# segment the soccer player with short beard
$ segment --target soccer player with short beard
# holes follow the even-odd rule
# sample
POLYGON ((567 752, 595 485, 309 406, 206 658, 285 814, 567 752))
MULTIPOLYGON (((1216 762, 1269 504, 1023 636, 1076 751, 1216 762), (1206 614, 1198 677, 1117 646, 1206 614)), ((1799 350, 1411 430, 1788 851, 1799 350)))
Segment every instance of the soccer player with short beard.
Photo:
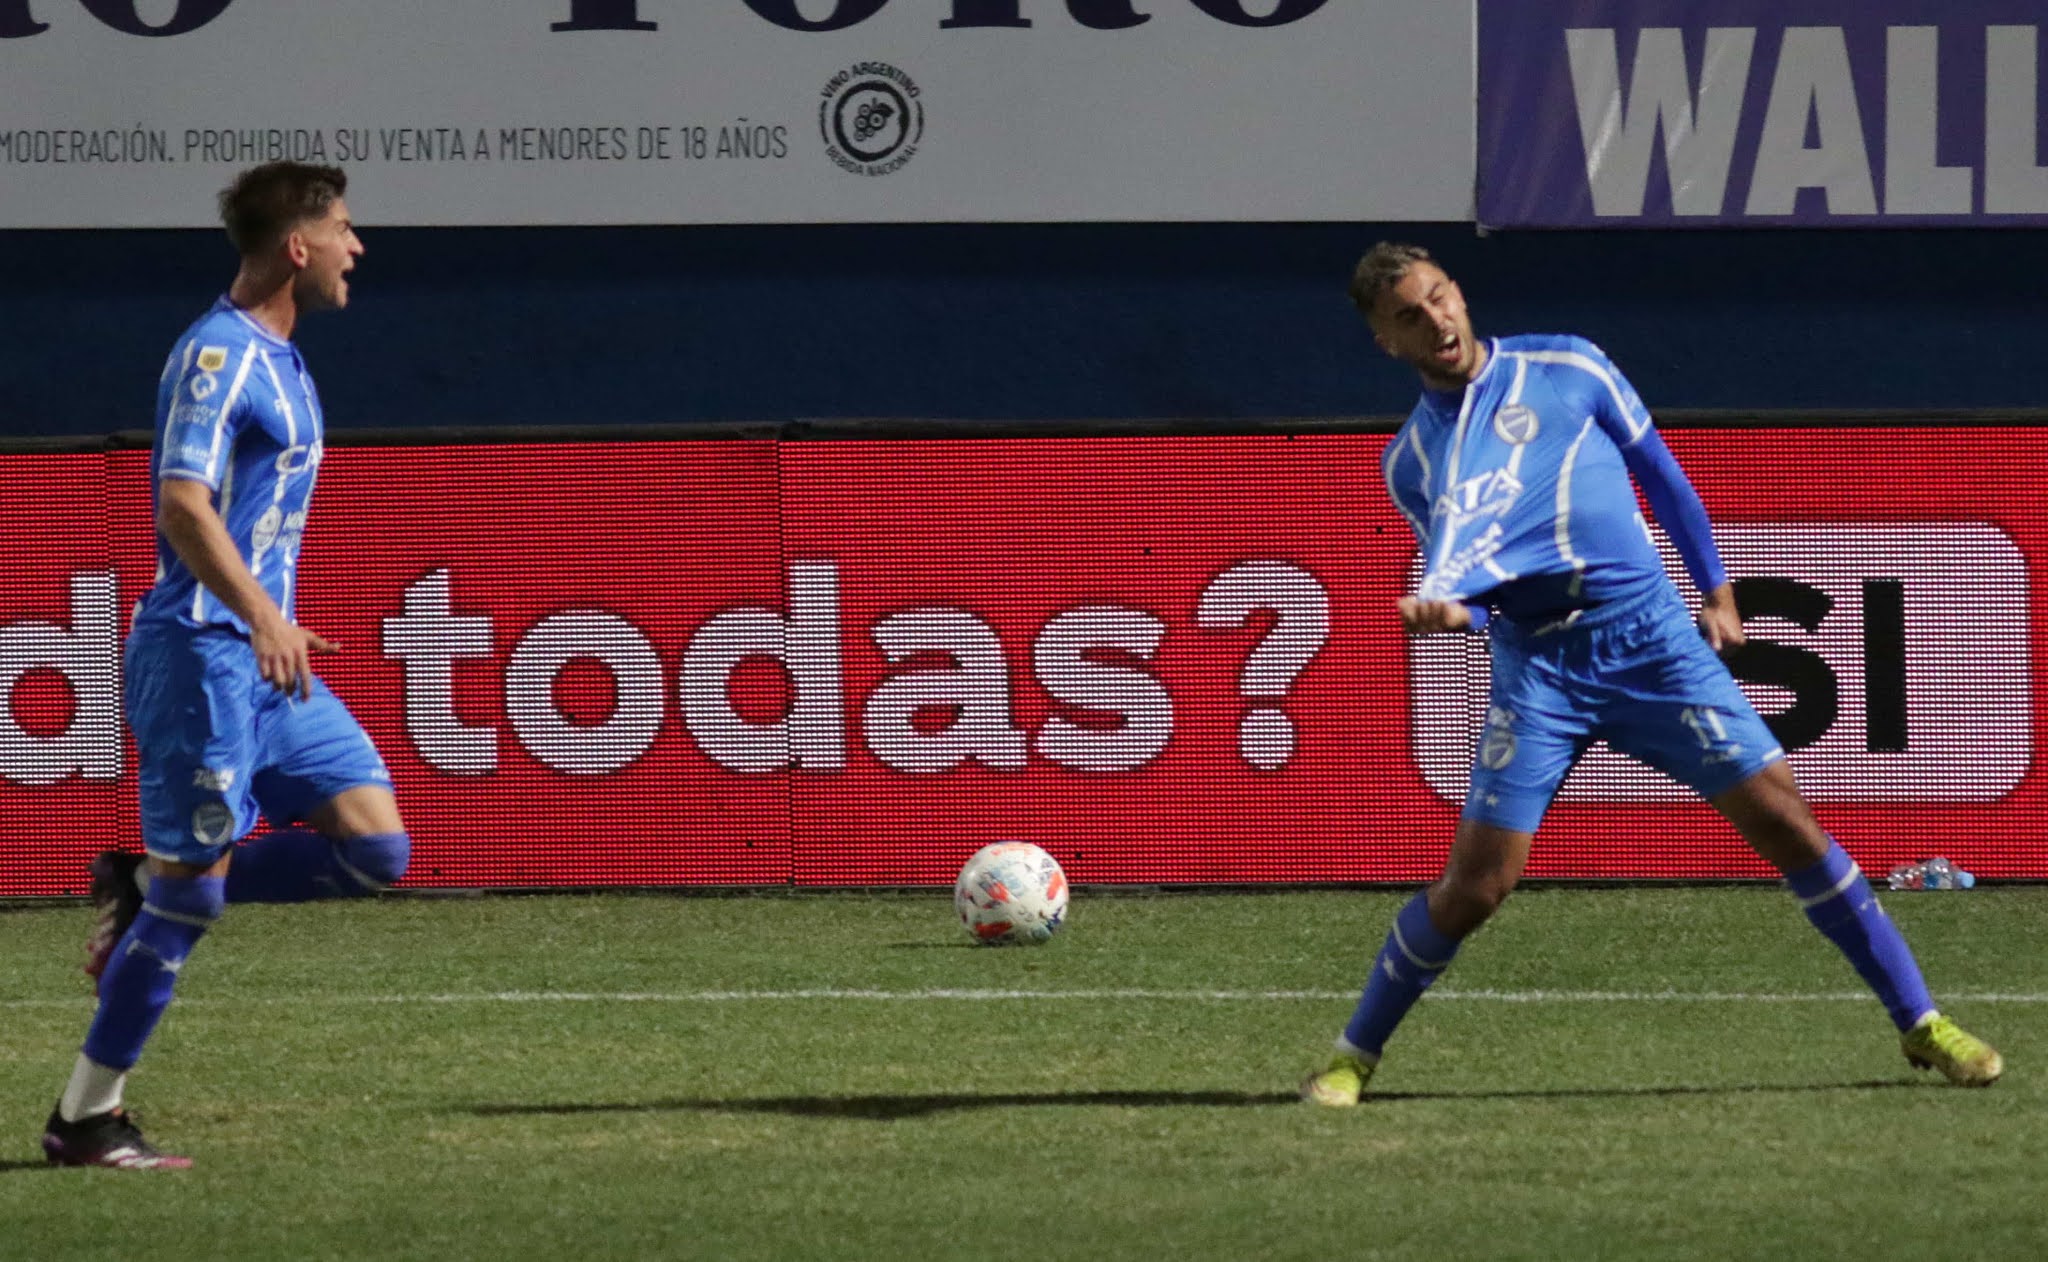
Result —
POLYGON ((1911 952, 1851 857, 1821 829, 1797 787, 1781 748, 1717 654, 1743 644, 1743 627, 1702 504, 1623 374, 1588 340, 1567 336, 1476 337, 1459 285, 1419 246, 1379 243, 1357 265, 1349 292, 1384 352, 1417 369, 1424 394, 1382 457, 1388 492, 1415 532, 1426 567, 1417 593, 1399 600, 1399 615, 1411 635, 1491 629, 1492 694, 1465 804, 1442 876, 1400 910, 1329 1065, 1302 1083, 1303 1098, 1330 1107, 1356 1104, 1398 1022, 1517 883, 1547 804, 1579 755, 1599 739, 1695 789, 1781 874, 1813 925, 1838 946, 1888 1010, 1909 1061, 1964 1085, 1987 1086, 2003 1072, 2000 1054, 1937 1011, 1911 952), (1703 601, 1696 626, 1665 570, 1637 508, 1637 485, 1675 544, 1703 601))

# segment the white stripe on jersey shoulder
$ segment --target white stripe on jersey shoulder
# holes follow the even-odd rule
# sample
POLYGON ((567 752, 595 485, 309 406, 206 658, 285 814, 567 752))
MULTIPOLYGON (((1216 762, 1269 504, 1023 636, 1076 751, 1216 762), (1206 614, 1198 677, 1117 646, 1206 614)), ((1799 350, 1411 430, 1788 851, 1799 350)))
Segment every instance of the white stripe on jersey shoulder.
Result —
POLYGON ((263 341, 278 347, 290 346, 289 340, 280 337, 240 308, 229 304, 225 310, 257 337, 263 341))
POLYGON ((178 353, 179 348, 174 346, 172 353, 167 357, 160 384, 171 379, 175 375, 181 379, 190 368, 196 354, 199 338, 193 337, 184 341, 182 360, 178 353))
POLYGON ((1410 425, 1407 429, 1407 445, 1414 455, 1423 475, 1423 483, 1426 497, 1428 484, 1433 477, 1433 469, 1421 441, 1419 429, 1410 425))
POLYGON ((1639 421, 1629 406, 1614 376, 1601 363, 1589 356, 1571 351, 1524 350, 1507 353, 1532 362, 1572 367, 1586 372, 1604 385, 1616 404, 1618 413, 1626 419, 1630 430, 1630 443, 1638 441, 1649 428, 1647 420, 1639 421))

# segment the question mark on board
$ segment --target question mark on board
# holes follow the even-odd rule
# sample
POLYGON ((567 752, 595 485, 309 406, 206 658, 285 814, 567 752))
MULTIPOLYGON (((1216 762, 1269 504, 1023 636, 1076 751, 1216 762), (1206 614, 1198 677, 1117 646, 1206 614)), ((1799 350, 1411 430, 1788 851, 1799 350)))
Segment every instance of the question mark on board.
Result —
MULTIPOLYGON (((1330 629, 1329 594, 1310 572, 1285 561, 1255 560, 1236 563, 1213 579, 1202 591, 1196 611, 1196 624, 1211 631, 1239 628, 1259 609, 1273 610, 1277 619, 1245 659, 1238 681, 1241 695, 1259 701, 1285 699, 1292 684, 1327 642, 1330 629)), ((1249 764, 1263 771, 1279 770, 1293 756, 1296 738, 1294 721, 1276 704, 1252 706, 1239 723, 1239 752, 1249 764)))

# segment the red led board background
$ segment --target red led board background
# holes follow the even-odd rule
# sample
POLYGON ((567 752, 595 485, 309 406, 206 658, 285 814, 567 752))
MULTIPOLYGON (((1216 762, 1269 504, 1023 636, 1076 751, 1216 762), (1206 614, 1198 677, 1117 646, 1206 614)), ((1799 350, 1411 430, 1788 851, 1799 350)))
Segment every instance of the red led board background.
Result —
MULTIPOLYGON (((1485 682, 1483 638, 1406 639, 1392 609, 1411 576, 1413 542, 1379 485, 1380 433, 1287 436, 553 443, 330 448, 302 556, 299 620, 345 648, 318 665, 385 753, 415 845, 407 887, 944 883, 980 844, 1013 836, 1046 845, 1079 883, 1418 881, 1433 877, 1449 842, 1485 682)), ((1940 851, 1984 877, 2048 877, 2038 726, 2043 651, 2034 632, 2048 550, 2048 431, 1995 427, 1673 429, 1666 436, 1706 500, 1755 645, 1735 670, 1782 738, 1823 819, 1869 870, 1940 851)), ((118 640, 152 569, 146 452, 0 455, 0 534, 12 563, 0 577, 0 897, 79 893, 91 854, 135 839, 135 753, 118 714, 118 640)), ((1568 782, 1539 835, 1529 877, 1720 878, 1772 875, 1710 810, 1643 770, 1596 748, 1568 782)))

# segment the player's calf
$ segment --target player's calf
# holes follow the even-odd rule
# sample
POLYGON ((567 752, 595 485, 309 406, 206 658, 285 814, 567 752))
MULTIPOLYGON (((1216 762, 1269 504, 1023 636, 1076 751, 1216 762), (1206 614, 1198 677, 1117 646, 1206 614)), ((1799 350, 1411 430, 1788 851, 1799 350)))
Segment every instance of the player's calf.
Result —
POLYGON ((131 923, 108 954, 100 980, 99 1003, 70 1080, 44 1131, 45 1158, 56 1164, 111 1166, 121 1168, 173 1168, 190 1164, 186 1159, 164 1155, 145 1142, 133 1120, 120 1109, 126 1074, 133 1067, 171 999, 176 979, 192 949, 224 910, 223 878, 210 875, 187 876, 155 875, 131 923))
POLYGON ((1837 946, 1884 1005, 1896 1028, 1904 1034, 1936 1010, 1910 947, 1884 911, 1860 869, 1839 844, 1832 843, 1823 859, 1810 867, 1786 873, 1786 883, 1814 927, 1837 946))
POLYGON ((176 877, 159 875, 151 878, 148 894, 134 920, 113 951, 100 980, 100 1002, 82 1050, 87 1061, 114 1071, 125 1071, 134 1064, 171 997, 177 976, 193 948, 224 910, 223 879, 215 876, 176 877))
POLYGON ((361 897, 378 893, 402 877, 408 865, 410 850, 409 836, 402 832, 353 835, 336 839, 306 828, 278 831, 236 847, 227 875, 227 898, 230 903, 294 903, 327 899, 361 897))
POLYGON ((141 910, 143 903, 144 859, 140 855, 108 850, 95 858, 90 867, 90 897, 95 910, 95 923, 86 945, 85 973, 97 982, 101 978, 114 950, 141 910))
POLYGON ((1311 1076, 1300 1086, 1303 1099, 1335 1108, 1355 1104, 1378 1062, 1385 1042, 1412 1006, 1433 983, 1457 952, 1458 942, 1438 928, 1432 920, 1428 893, 1418 893, 1400 910, 1378 955, 1329 1068, 1311 1076))

